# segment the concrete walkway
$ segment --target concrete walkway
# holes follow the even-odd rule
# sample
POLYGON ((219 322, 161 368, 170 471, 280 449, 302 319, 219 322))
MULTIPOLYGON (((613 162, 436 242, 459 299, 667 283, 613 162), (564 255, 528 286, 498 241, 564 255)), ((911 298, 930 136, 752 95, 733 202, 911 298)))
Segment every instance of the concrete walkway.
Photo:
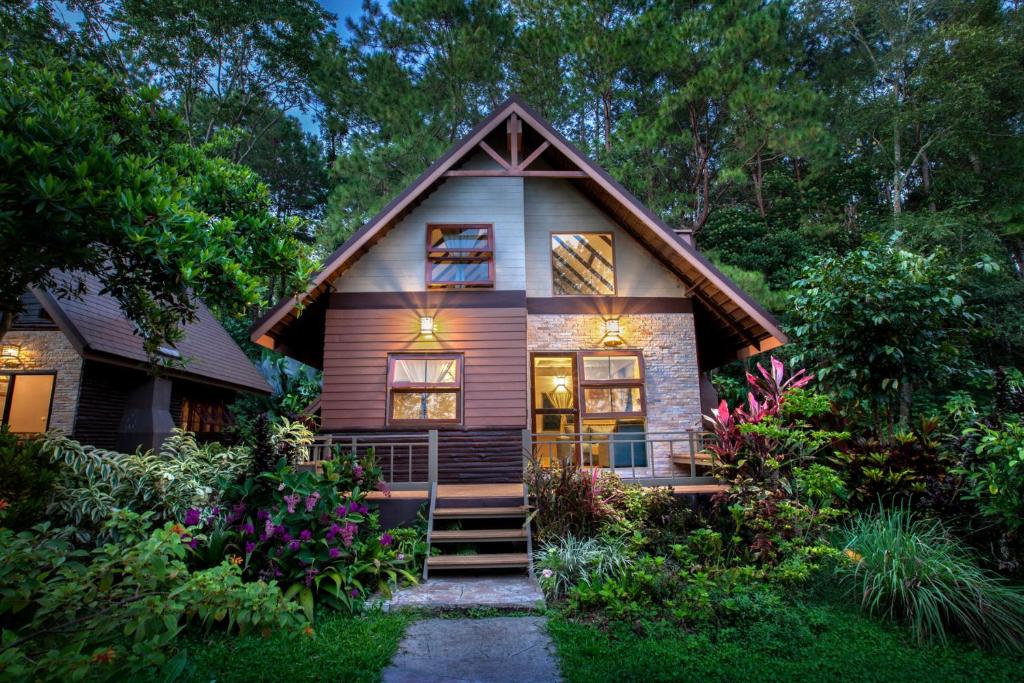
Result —
POLYGON ((383 683, 414 683, 434 681, 476 683, 515 683, 560 681, 560 676, 555 657, 555 648, 545 629, 546 617, 497 617, 491 618, 428 619, 411 624, 392 664, 383 672, 383 683))
POLYGON ((428 581, 397 590, 383 605, 384 610, 410 609, 437 610, 441 611, 486 608, 501 610, 528 611, 544 610, 543 593, 536 581, 526 576, 497 576, 493 577, 431 577, 428 581))

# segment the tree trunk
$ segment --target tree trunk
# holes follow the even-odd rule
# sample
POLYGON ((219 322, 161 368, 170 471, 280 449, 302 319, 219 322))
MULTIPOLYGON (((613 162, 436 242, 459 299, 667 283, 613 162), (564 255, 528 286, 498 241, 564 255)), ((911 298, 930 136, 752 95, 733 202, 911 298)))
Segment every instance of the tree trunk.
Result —
POLYGON ((899 216, 902 211, 902 152, 900 135, 898 126, 898 122, 893 122, 893 155, 894 169, 892 181, 892 210, 894 216, 899 216))
POLYGON ((762 219, 766 219, 766 210, 763 192, 763 158, 759 150, 756 155, 754 169, 752 176, 755 192, 755 198, 759 213, 762 219))
POLYGON ((922 188, 927 198, 929 211, 933 213, 937 211, 937 205, 931 193, 931 187, 930 162, 926 151, 922 150, 920 163, 922 180, 922 188))
POLYGON ((909 422, 910 414, 912 403, 912 389, 910 381, 905 378, 900 387, 900 402, 899 407, 900 421, 905 424, 909 422))
POLYGON ((611 147, 612 116, 611 114, 611 94, 609 90, 605 90, 602 94, 602 99, 604 119, 604 143, 606 152, 611 152, 611 147))

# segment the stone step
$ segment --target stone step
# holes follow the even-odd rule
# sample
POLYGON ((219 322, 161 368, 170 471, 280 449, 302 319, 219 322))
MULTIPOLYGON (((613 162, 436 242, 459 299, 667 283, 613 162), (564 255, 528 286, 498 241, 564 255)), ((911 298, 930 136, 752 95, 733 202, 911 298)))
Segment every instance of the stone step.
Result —
POLYGON ((434 530, 431 535, 431 542, 436 543, 459 542, 525 542, 527 536, 524 528, 516 529, 490 529, 468 530, 434 530))

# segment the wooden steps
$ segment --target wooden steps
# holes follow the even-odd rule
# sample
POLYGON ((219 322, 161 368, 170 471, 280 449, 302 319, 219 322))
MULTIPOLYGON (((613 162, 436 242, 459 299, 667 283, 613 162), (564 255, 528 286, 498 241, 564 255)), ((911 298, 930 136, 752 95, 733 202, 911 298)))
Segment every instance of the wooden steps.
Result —
POLYGON ((469 530, 434 530, 432 536, 433 543, 448 542, 526 542, 526 531, 523 527, 516 529, 491 529, 469 530))
POLYGON ((500 484, 479 484, 437 485, 432 490, 428 523, 428 558, 424 568, 425 580, 435 569, 468 573, 486 570, 531 571, 532 542, 528 522, 529 507, 525 503, 523 484, 500 484), (440 554, 432 555, 431 550, 442 549, 440 554))
POLYGON ((517 518, 525 515, 528 509, 523 506, 514 506, 510 507, 437 507, 434 511, 434 517, 440 519, 464 519, 468 518, 477 519, 517 518))
POLYGON ((439 555, 428 558, 427 562, 429 569, 527 569, 529 565, 529 557, 527 553, 485 553, 470 555, 439 555))

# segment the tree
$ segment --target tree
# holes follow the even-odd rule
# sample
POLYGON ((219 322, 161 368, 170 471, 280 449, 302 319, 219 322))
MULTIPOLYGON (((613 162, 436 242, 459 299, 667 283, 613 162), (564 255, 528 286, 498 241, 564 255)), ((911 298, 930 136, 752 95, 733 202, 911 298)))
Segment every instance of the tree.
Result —
MULTIPOLYGON (((181 324, 194 317, 197 296, 228 313, 242 312, 272 296, 265 283, 277 278, 285 292, 298 291, 311 270, 295 237, 297 220, 282 220, 271 214, 268 190, 250 170, 180 142, 183 120, 160 105, 160 92, 153 88, 134 89, 97 64, 36 51, 12 53, 0 61, 0 254, 0 309, 3 315, 1 332, 8 330, 20 307, 20 297, 29 286, 56 287, 54 269, 94 274, 136 324, 150 351, 179 337, 181 324)), ((59 293, 72 297, 83 286, 78 281, 59 293)))
POLYGON ((795 363, 812 368, 821 382, 852 407, 865 405, 880 436, 886 424, 890 435, 897 414, 903 421, 909 417, 914 391, 929 388, 948 378, 967 375, 972 365, 966 342, 969 326, 974 317, 965 305, 965 294, 958 285, 961 274, 950 267, 950 263, 934 254, 925 256, 903 249, 898 232, 887 240, 875 239, 844 255, 822 257, 807 267, 790 300, 791 328, 796 345, 795 363))

